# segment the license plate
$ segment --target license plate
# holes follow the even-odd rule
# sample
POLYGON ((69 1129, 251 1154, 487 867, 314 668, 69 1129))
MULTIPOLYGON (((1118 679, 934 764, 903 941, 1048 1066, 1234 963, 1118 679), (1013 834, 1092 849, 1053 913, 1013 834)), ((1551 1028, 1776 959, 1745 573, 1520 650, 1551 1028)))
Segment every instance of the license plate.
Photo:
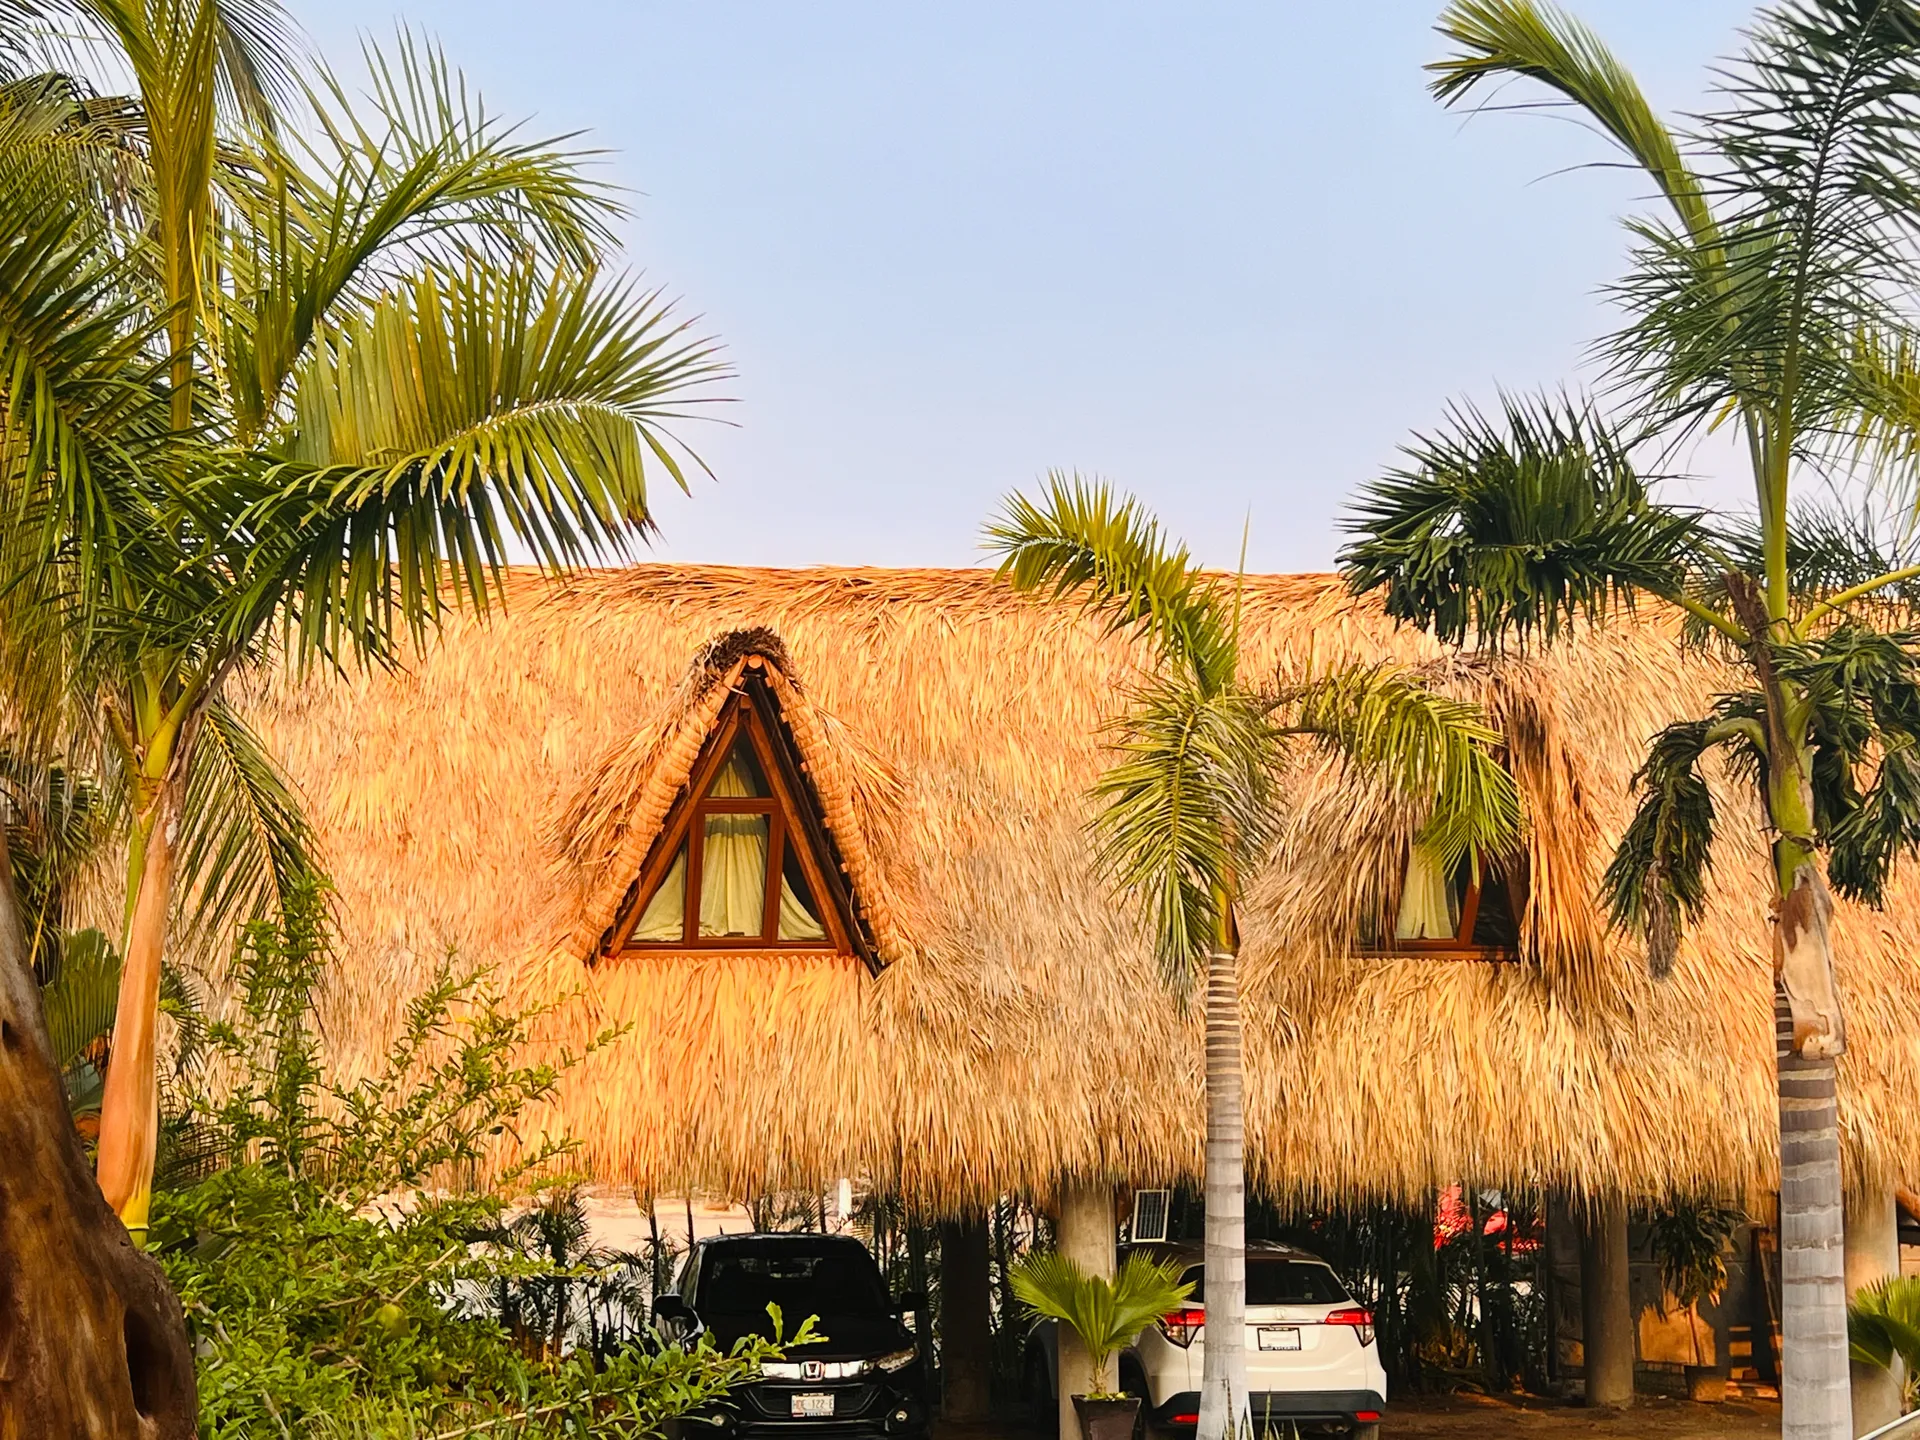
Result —
POLYGON ((1257 1335, 1257 1348, 1262 1351, 1297 1351, 1301 1349, 1300 1328, 1292 1326, 1260 1326, 1257 1335))
POLYGON ((791 1397, 791 1415, 795 1417, 832 1417, 835 1413, 835 1396, 830 1393, 796 1394, 791 1397))

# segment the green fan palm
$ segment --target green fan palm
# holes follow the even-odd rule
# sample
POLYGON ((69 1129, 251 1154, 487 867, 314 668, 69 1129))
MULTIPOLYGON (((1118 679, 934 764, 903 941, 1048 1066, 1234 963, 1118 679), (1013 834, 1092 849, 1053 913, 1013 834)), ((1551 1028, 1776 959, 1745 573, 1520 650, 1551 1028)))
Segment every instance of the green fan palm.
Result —
POLYGON ((1145 1327, 1182 1304, 1192 1294, 1193 1286, 1180 1280, 1182 1266, 1176 1262, 1156 1262, 1141 1254, 1129 1255, 1111 1282, 1104 1276, 1090 1275, 1072 1258, 1053 1252, 1039 1252, 1023 1258, 1011 1271, 1010 1281, 1015 1297, 1033 1318, 1050 1318, 1070 1327, 1082 1342, 1089 1363, 1088 1398, 1114 1398, 1101 1390, 1109 1359, 1136 1338, 1145 1327))
POLYGON ((109 1034, 116 1011, 121 973, 120 959, 105 935, 96 928, 65 934, 60 971, 40 992, 55 1064, 59 1068, 71 1111, 77 1116, 97 1111, 101 1095, 100 1073, 89 1052, 109 1034))
POLYGON ((403 34, 390 54, 368 50, 374 85, 365 103, 306 62, 273 0, 78 0, 60 10, 115 54, 135 93, 107 97, 53 67, 0 90, 0 121, 24 142, 0 154, 0 367, 1 640, 9 686, 66 695, 72 727, 99 736, 126 823, 125 971, 103 1111, 100 1174, 107 1196, 136 1234, 143 1228, 154 1154, 154 1033, 170 917, 212 933, 286 901, 316 861, 297 798, 224 698, 234 675, 277 655, 297 664, 389 663, 426 640, 450 608, 497 604, 509 556, 524 553, 550 573, 628 548, 652 523, 647 487, 699 463, 676 436, 725 367, 655 290, 605 273, 616 206, 565 141, 531 141, 487 112, 436 51, 403 34))
POLYGON ((1431 67, 1439 100, 1462 104, 1506 79, 1526 80, 1592 124, 1650 180, 1659 207, 1628 222, 1635 250, 1613 293, 1624 319, 1597 347, 1607 375, 1606 403, 1506 400, 1492 417, 1464 406, 1358 500, 1342 564, 1354 590, 1379 592, 1390 614, 1456 642, 1524 643, 1650 596, 1685 612, 1689 636, 1746 669, 1748 687, 1656 737, 1636 781, 1641 803, 1605 878, 1614 920, 1644 935, 1655 974, 1669 970, 1686 926, 1701 915, 1717 820, 1702 766, 1716 749, 1753 788, 1768 818, 1780 1060, 1785 1435, 1792 1440, 1841 1440, 1849 1434, 1835 1067, 1846 1033, 1828 936, 1829 889, 1876 904, 1891 863, 1920 844, 1920 671, 1910 605, 1920 568, 1906 543, 1920 451, 1920 350, 1911 303, 1920 272, 1920 10, 1908 0, 1784 0, 1759 14, 1742 55, 1721 70, 1716 108, 1682 133, 1657 116, 1632 77, 1592 31, 1543 0, 1455 0, 1438 23, 1452 53, 1431 67), (1660 503, 1638 465, 1718 428, 1736 436, 1752 476, 1753 514, 1709 515, 1660 503), (1862 519, 1792 505, 1795 488, 1857 466, 1875 482, 1862 519))
POLYGON ((1277 822, 1274 770, 1289 743, 1320 744, 1433 807, 1422 838, 1449 867, 1472 852, 1500 852, 1513 844, 1521 821, 1514 783, 1491 752, 1498 738, 1470 707, 1438 696, 1391 668, 1353 668, 1261 691, 1240 677, 1235 583, 1203 572, 1139 505, 1100 485, 1055 473, 1036 502, 1015 496, 987 532, 987 545, 1003 557, 999 572, 1013 587, 1083 609, 1115 632, 1132 632, 1147 641, 1154 661, 1113 728, 1117 761, 1096 783, 1098 845, 1103 868, 1142 903, 1167 985, 1181 998, 1203 985, 1206 1034, 1205 1261, 1212 1337, 1205 1352, 1198 1440, 1219 1440, 1249 1424, 1244 1336, 1244 1132, 1237 906, 1277 822))
POLYGON ((1909 1378, 1920 1376, 1920 1276, 1889 1277, 1861 1289, 1849 1304, 1847 1320, 1851 1360, 1889 1370, 1900 1364, 1909 1378))

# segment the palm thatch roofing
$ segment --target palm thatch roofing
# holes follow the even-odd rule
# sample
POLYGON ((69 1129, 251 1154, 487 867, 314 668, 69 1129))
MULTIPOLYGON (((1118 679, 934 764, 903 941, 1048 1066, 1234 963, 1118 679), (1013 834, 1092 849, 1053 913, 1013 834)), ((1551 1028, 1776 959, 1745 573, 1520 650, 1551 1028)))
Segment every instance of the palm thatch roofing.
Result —
MULTIPOLYGON (((577 1044, 610 1022, 629 1029, 568 1077, 558 1115, 592 1174, 645 1192, 756 1195, 860 1174, 936 1211, 1011 1191, 1047 1196, 1064 1174, 1144 1184, 1198 1173, 1203 1142, 1200 1017, 1168 999, 1135 914, 1094 872, 1085 795, 1143 652, 1085 619, 1010 594, 983 571, 734 569, 653 565, 583 574, 562 588, 516 575, 505 611, 457 623, 406 672, 272 685, 255 700, 252 717, 306 794, 338 892, 341 959, 325 1017, 330 1042, 348 1063, 374 1064, 412 997, 447 959, 493 966, 520 998, 566 1001, 551 1019, 554 1043, 577 1044), (721 707, 750 664, 769 678, 875 950, 877 975, 853 956, 597 953, 721 707)), ((1351 954, 1358 918, 1386 905, 1420 816, 1309 750, 1287 778, 1287 829, 1245 915, 1250 1159, 1254 1183, 1299 1198, 1413 1197, 1455 1179, 1643 1195, 1702 1192, 1757 1200, 1776 1185, 1772 999, 1761 820, 1743 793, 1718 785, 1723 830, 1707 921, 1683 946, 1670 979, 1650 980, 1638 943, 1606 930, 1595 883, 1630 811, 1629 778, 1653 730, 1699 712, 1727 677, 1678 649, 1671 617, 1643 612, 1529 658, 1452 658, 1320 575, 1246 581, 1243 673, 1284 677, 1349 661, 1424 664, 1438 685, 1482 702, 1502 730, 1528 809, 1531 882, 1518 961, 1501 965, 1351 954)), ((1882 913, 1841 906, 1837 921, 1852 1048, 1842 1065, 1841 1120, 1849 1175, 1875 1184, 1920 1179, 1920 919, 1911 873, 1882 913)))

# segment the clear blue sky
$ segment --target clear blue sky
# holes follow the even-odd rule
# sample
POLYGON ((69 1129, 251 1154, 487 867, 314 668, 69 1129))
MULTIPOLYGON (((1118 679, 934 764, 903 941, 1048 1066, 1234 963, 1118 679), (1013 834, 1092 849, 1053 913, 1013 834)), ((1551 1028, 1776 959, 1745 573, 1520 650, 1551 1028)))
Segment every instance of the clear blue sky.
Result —
MULTIPOLYGON (((738 368, 731 428, 698 426, 693 435, 719 481, 660 496, 661 558, 779 565, 976 563, 979 526, 1004 493, 1054 466, 1096 472, 1147 497, 1209 562, 1233 564, 1249 509, 1254 569, 1329 567, 1342 499, 1386 465, 1409 430, 1434 423, 1448 398, 1562 382, 1609 319, 1595 291, 1615 273, 1625 245, 1616 221, 1645 191, 1637 176, 1561 167, 1608 157, 1600 140, 1554 118, 1444 113, 1422 89, 1439 1, 1136 3, 661 0, 290 0, 322 52, 347 70, 362 32, 388 36, 399 18, 436 35, 497 111, 532 116, 541 131, 589 129, 635 209, 626 236, 632 261, 703 316, 738 368)), ((1744 0, 1589 0, 1575 8, 1611 41, 1664 110, 1700 108, 1712 60, 1729 52, 1753 8, 1744 0)))

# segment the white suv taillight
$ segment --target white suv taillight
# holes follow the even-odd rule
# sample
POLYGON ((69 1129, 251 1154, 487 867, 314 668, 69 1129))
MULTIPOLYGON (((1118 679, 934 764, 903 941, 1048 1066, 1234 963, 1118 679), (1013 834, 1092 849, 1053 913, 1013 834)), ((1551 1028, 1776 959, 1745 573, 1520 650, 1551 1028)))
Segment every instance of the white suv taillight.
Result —
POLYGON ((1184 1349, 1190 1347, 1204 1325, 1205 1312, 1203 1307, 1183 1307, 1160 1317, 1157 1323, 1163 1335, 1172 1343, 1184 1349))
POLYGON ((1348 1308, 1334 1311, 1325 1316, 1322 1323, 1329 1325, 1340 1325, 1354 1328, 1358 1342, 1363 1347, 1372 1344, 1374 1339, 1373 1317, 1370 1311, 1362 1308, 1348 1308))

